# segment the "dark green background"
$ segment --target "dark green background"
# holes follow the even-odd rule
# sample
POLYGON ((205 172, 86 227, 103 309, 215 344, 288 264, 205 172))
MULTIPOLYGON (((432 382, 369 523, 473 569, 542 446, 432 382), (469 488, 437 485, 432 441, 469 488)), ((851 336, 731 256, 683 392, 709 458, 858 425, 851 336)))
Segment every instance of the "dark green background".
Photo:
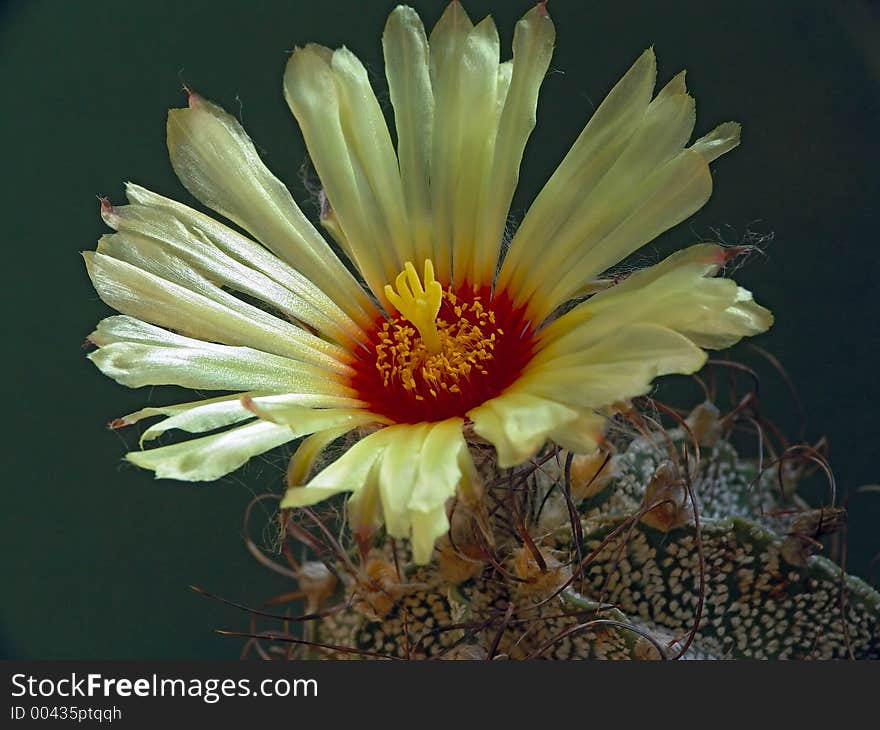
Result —
MULTIPOLYGON (((244 628, 243 615, 188 592, 190 582, 252 605, 290 586, 259 569, 244 552, 240 516, 253 493, 280 487, 284 455, 274 455, 225 480, 203 487, 160 481, 119 461, 136 436, 104 429, 110 419, 144 405, 180 398, 172 389, 130 391, 103 377, 83 356, 82 340, 108 309, 95 297, 79 257, 105 230, 98 217, 97 194, 121 202, 123 181, 130 179, 162 193, 192 203, 171 172, 164 145, 164 111, 183 104, 182 81, 240 116, 272 169, 304 200, 299 171, 306 157, 301 137, 281 95, 281 74, 289 49, 309 41, 350 46, 381 80, 380 32, 393 1, 287 0, 270 2, 31 2, 5 5, 0 18, 3 261, 5 405, 2 549, 1 654, 20 657, 233 657, 240 644, 212 634, 213 627, 244 628)), ((743 146, 715 164, 715 196, 699 214, 644 251, 650 259, 723 228, 725 241, 738 242, 748 229, 775 234, 771 245, 737 275, 778 318, 774 329, 758 340, 783 360, 808 403, 812 437, 827 432, 837 479, 844 489, 879 480, 877 415, 878 295, 877 187, 880 50, 877 13, 867 3, 757 2, 587 3, 553 0, 549 6, 558 28, 557 51, 539 109, 539 125, 530 143, 513 212, 520 215, 607 90, 645 46, 655 44, 663 82, 684 66, 698 105, 698 133, 732 117, 744 122, 743 146)), ((863 574, 880 545, 880 498, 861 497, 851 503, 850 565, 863 574)), ((465 4, 474 18, 493 11, 508 49, 515 19, 531 5, 527 0, 470 1, 465 4)), ((767 411, 784 419, 790 408, 778 380, 767 377, 763 398, 767 411)), ((415 2, 428 25, 439 17, 443 2, 415 2)))

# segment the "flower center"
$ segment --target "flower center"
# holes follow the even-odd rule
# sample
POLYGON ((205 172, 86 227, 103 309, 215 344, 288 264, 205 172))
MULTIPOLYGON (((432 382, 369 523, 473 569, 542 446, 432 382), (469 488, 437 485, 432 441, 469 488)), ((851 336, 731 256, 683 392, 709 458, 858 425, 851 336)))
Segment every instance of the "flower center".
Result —
POLYGON ((396 279, 397 293, 387 284, 385 294, 405 320, 386 321, 382 324, 376 351, 376 367, 383 380, 383 384, 387 389, 395 379, 420 402, 427 394, 436 399, 441 391, 461 393, 460 381, 467 381, 474 371, 484 376, 488 374, 486 368, 493 355, 497 337, 505 333, 496 326, 494 312, 483 307, 478 295, 471 302, 460 301, 452 291, 444 292, 441 285, 434 279, 431 261, 425 261, 425 285, 423 289, 412 264, 407 262, 405 271, 396 279), (444 299, 448 302, 454 315, 450 318, 438 317, 444 299))
POLYGON ((359 353, 352 384, 370 409, 399 423, 414 423, 440 420, 454 416, 464 416, 468 410, 497 395, 516 379, 531 356, 532 330, 522 318, 522 310, 514 310, 507 296, 491 296, 488 287, 475 292, 468 286, 443 288, 435 279, 432 262, 426 259, 422 280, 410 261, 395 281, 395 287, 386 284, 385 292, 389 302, 398 310, 389 319, 380 319, 371 334, 366 353, 359 353))

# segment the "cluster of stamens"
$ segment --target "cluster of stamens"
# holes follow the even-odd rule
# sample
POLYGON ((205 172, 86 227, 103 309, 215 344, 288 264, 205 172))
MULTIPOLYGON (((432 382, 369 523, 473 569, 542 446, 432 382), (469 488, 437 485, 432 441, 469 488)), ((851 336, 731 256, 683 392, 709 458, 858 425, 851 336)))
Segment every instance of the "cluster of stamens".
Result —
POLYGON ((451 288, 443 292, 443 302, 435 322, 440 351, 433 352, 417 329, 407 321, 399 318, 383 323, 379 331, 375 365, 386 388, 396 380, 419 401, 424 400, 426 394, 436 399, 441 391, 457 394, 462 390, 461 383, 474 375, 488 376, 487 363, 493 359, 497 338, 505 333, 497 327, 494 311, 486 309, 477 295, 471 302, 460 301, 451 288), (444 316, 447 312, 453 315, 448 321, 444 316))
POLYGON ((366 348, 356 357, 351 386, 370 409, 397 423, 431 422, 451 417, 465 417, 470 409, 501 393, 519 374, 531 355, 532 331, 522 317, 522 310, 514 307, 506 296, 492 293, 487 286, 477 289, 465 283, 456 288, 450 285, 446 289, 435 279, 432 262, 426 259, 422 278, 410 261, 385 291, 390 317, 378 320, 366 348))

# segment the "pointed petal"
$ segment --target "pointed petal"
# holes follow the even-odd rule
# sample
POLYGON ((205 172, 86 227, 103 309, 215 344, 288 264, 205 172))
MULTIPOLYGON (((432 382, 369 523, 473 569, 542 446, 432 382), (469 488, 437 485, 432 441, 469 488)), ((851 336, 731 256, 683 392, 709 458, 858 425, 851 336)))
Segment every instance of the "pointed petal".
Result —
MULTIPOLYGON (((429 426, 428 424, 416 424, 409 428, 405 436, 389 439, 382 455, 378 478, 379 489, 386 530, 391 537, 406 538, 410 537, 411 521, 411 500, 420 466, 420 457, 429 426)), ((430 506, 436 507, 436 499, 430 506)), ((447 495, 443 499, 441 504, 445 503, 447 495)))
POLYGON ((110 306, 125 314, 176 330, 197 338, 233 345, 242 345, 293 358, 339 373, 348 373, 350 356, 345 349, 327 342, 295 326, 234 297, 210 282, 181 260, 162 251, 144 239, 135 247, 123 237, 113 240, 113 236, 103 239, 100 248, 114 255, 97 252, 83 252, 89 275, 101 299, 110 306))
POLYGON ((401 256, 412 256, 408 224, 403 206, 404 198, 396 158, 386 126, 362 65, 347 49, 334 52, 318 46, 311 45, 295 50, 287 65, 284 78, 285 97, 300 126, 309 152, 355 264, 380 302, 385 303, 383 288, 402 268, 401 256))
MULTIPOLYGON (((451 238, 446 241, 452 252, 453 273, 451 281, 458 285, 467 281, 473 268, 472 262, 482 204, 492 183, 491 170, 498 122, 497 111, 498 71, 500 60, 500 41, 492 17, 486 17, 467 34, 461 50, 461 57, 451 61, 458 64, 455 86, 451 93, 443 94, 438 89, 435 122, 438 137, 445 140, 444 144, 435 147, 432 168, 435 172, 442 163, 451 169, 446 181, 448 188, 432 188, 451 216, 451 238)), ((444 241, 438 237, 437 246, 444 246, 444 241)))
POLYGON ((319 368, 297 361, 245 347, 232 347, 204 342, 172 333, 129 317, 111 317, 102 321, 90 340, 101 347, 87 357, 105 374, 128 387, 171 384, 194 389, 252 391, 322 395, 345 399, 343 403, 356 402, 354 391, 319 368))
MULTIPOLYGON (((398 161, 384 116, 369 81, 366 70, 354 54, 344 47, 332 53, 331 66, 340 100, 341 122, 351 154, 358 160, 378 206, 372 211, 374 217, 379 217, 384 221, 385 240, 380 243, 394 253, 395 273, 399 271, 404 263, 413 258, 414 254, 398 161)), ((341 220, 344 230, 347 222, 341 220)))
MULTIPOLYGON (((601 202, 606 215, 595 234, 588 233, 590 244, 572 249, 572 260, 558 263, 564 274, 548 286, 549 292, 533 298, 531 309, 534 319, 543 319, 559 306, 574 296, 589 281, 665 231, 684 220, 702 207, 711 195, 712 181, 707 165, 699 153, 686 150, 630 190, 630 195, 620 195, 613 204, 610 198, 601 202)), ((543 268, 534 272, 535 281, 541 281, 547 272, 543 268)))
POLYGON ((357 408, 314 408, 303 405, 292 398, 276 397, 251 398, 245 397, 242 402, 247 409, 260 418, 281 425, 287 425, 295 433, 303 434, 346 426, 350 428, 376 422, 379 417, 357 408))
POLYGON ((450 525, 445 506, 441 505, 426 511, 412 511, 411 516, 413 561, 419 565, 424 565, 430 562, 436 540, 448 532, 450 525))
MULTIPOLYGON (((370 539, 383 524, 384 520, 378 476, 379 460, 371 462, 368 470, 362 480, 360 488, 349 497, 346 503, 346 519, 354 535, 362 542, 370 539)), ((286 495, 282 504, 287 500, 286 495)))
POLYGON ((697 141, 690 147, 702 154, 707 164, 738 146, 740 141, 741 124, 734 122, 727 122, 720 125, 697 141))
POLYGON ((536 454, 547 440, 550 434, 577 420, 579 412, 559 402, 535 395, 518 385, 513 388, 467 413, 474 424, 474 430, 496 447, 499 467, 508 468, 521 464, 536 454))
POLYGON ((144 419, 160 416, 168 416, 147 429, 140 438, 140 446, 146 441, 154 439, 171 429, 178 429, 191 433, 200 433, 220 428, 253 418, 253 414, 241 406, 239 393, 232 395, 186 403, 144 408, 115 420, 112 425, 116 428, 132 425, 144 419))
POLYGON ((345 425, 320 431, 304 439, 292 456, 287 471, 286 480, 288 487, 296 487, 305 483, 310 473, 320 456, 329 445, 355 428, 357 424, 347 423, 345 425))
MULTIPOLYGON (((276 395, 262 395, 253 392, 235 394, 217 398, 167 406, 146 408, 117 420, 115 426, 129 425, 145 418, 163 415, 169 416, 149 427, 140 438, 141 443, 154 439, 172 429, 177 429, 192 433, 200 433, 228 426, 254 417, 275 408, 296 408, 318 414, 339 413, 340 409, 334 407, 347 400, 330 397, 295 393, 276 395), (248 403, 247 408, 242 402, 248 403)), ((334 423, 339 420, 356 420, 326 417, 334 423)), ((286 426, 291 424, 272 419, 266 419, 286 426)), ((367 422, 371 419, 365 416, 361 422, 367 422)))
POLYGON ((459 78, 465 46, 473 25, 460 3, 451 1, 430 34, 430 74, 434 98, 434 123, 431 156, 431 202, 434 231, 434 246, 433 261, 438 277, 445 286, 452 279, 452 254, 454 242, 453 219, 460 159, 458 153, 462 131, 459 118, 466 112, 459 106, 459 78))
POLYGON ((541 333, 542 349, 534 361, 541 362, 561 354, 575 352, 589 346, 623 326, 638 322, 650 322, 679 332, 701 347, 719 348, 730 346, 743 337, 760 333, 772 325, 772 315, 753 301, 749 292, 730 280, 708 278, 715 274, 728 257, 724 248, 713 244, 698 244, 673 254, 658 264, 636 272, 619 284, 601 292, 544 328, 541 333))
POLYGON ((565 221, 580 204, 584 192, 593 188, 608 171, 641 123, 650 102, 656 76, 656 63, 653 49, 647 49, 608 94, 528 211, 514 238, 499 275, 498 288, 522 289, 535 260, 546 253, 546 241, 565 221))
POLYGON ((597 448, 608 420, 603 416, 591 411, 581 411, 578 418, 549 433, 549 439, 568 451, 578 454, 590 453, 597 448))
POLYGON ((233 471, 246 463, 249 459, 290 441, 295 437, 289 428, 266 422, 256 422, 217 434, 194 439, 181 443, 143 451, 131 452, 125 456, 127 460, 143 468, 153 470, 158 478, 168 478, 186 481, 213 481, 233 471))
POLYGON ((384 450, 389 430, 400 427, 392 427, 369 434, 346 450, 342 455, 312 478, 305 486, 298 484, 289 486, 280 505, 282 509, 313 505, 336 494, 344 492, 357 492, 363 489, 370 479, 374 466, 379 460, 384 450))
POLYGON ((681 152, 692 131, 695 119, 694 100, 684 92, 683 75, 679 75, 667 85, 645 111, 637 128, 601 177, 581 181, 579 200, 571 208, 556 205, 556 225, 543 236, 550 244, 533 262, 533 269, 517 295, 523 300, 543 288, 541 303, 533 306, 533 317, 543 317, 573 295, 579 287, 703 205, 711 193, 711 178, 701 153, 681 152), (542 277, 557 276, 560 271, 566 271, 565 279, 548 293, 542 277))
MULTIPOLYGON (((502 73, 498 93, 501 111, 495 143, 489 185, 485 186, 486 198, 482 203, 476 238, 476 248, 469 279, 475 283, 490 282, 495 273, 510 206, 519 176, 519 169, 526 143, 535 125, 539 89, 549 67, 555 38, 554 26, 543 4, 538 4, 517 23, 513 44, 513 61, 507 77, 502 73)), ((502 69, 509 64, 502 64, 502 69)))
POLYGON ((419 262, 431 257, 433 248, 430 190, 430 171, 434 116, 434 100, 430 77, 428 41, 420 18, 413 9, 405 6, 397 6, 389 16, 382 39, 387 80, 395 119, 402 186, 412 232, 414 261, 419 262))
POLYGON ((349 517, 355 529, 366 533, 384 523, 391 536, 412 538, 415 561, 423 564, 429 560, 434 541, 449 528, 445 513, 446 502, 460 489, 465 496, 476 495, 479 489, 476 472, 461 431, 463 419, 449 419, 435 424, 403 425, 391 426, 372 433, 350 448, 336 461, 321 471, 304 487, 291 485, 282 501, 283 508, 311 505, 344 491, 354 492, 349 501, 349 517))
POLYGON ((121 232, 130 245, 137 246, 137 242, 145 239, 166 252, 184 261, 200 274, 215 283, 263 301, 282 313, 311 327, 340 343, 354 343, 364 339, 363 330, 314 284, 258 244, 212 220, 207 227, 191 209, 178 205, 179 210, 162 206, 160 202, 175 203, 129 185, 129 196, 150 202, 115 207, 102 205, 102 217, 109 226, 121 232))
POLYGON ((685 337, 669 329, 652 324, 638 323, 622 327, 586 348, 548 360, 532 361, 517 383, 517 389, 575 407, 593 409, 643 394, 649 390, 654 379, 660 375, 675 373, 687 374, 698 370, 705 362, 706 354, 685 337))
POLYGON ((252 142, 236 119, 217 106, 191 93, 188 108, 170 110, 168 117, 167 130, 169 154, 176 173, 188 190, 206 205, 252 233, 257 239, 328 293, 338 294, 338 300, 348 314, 359 321, 373 309, 368 297, 300 210, 285 187, 262 163, 252 142))
POLYGON ((461 495, 468 501, 473 501, 481 494, 481 487, 477 473, 462 432, 464 421, 458 417, 432 424, 430 429, 425 436, 421 451, 419 474, 409 502, 410 509, 424 512, 428 512, 440 505, 444 504, 446 499, 452 495, 457 487, 461 495))
POLYGON ((684 71, 672 79, 649 104, 656 69, 652 50, 642 56, 606 98, 529 211, 511 243, 511 249, 499 275, 498 288, 508 289, 517 302, 529 304, 528 317, 539 322, 561 305, 584 290, 597 275, 700 208, 710 196, 712 184, 707 164, 738 144, 739 126, 728 122, 685 149, 695 122, 694 100, 687 94, 684 71))
MULTIPOLYGON (((133 425, 145 419, 161 416, 169 416, 163 422, 169 421, 171 417, 190 412, 199 408, 227 404, 239 404, 240 395, 238 393, 224 396, 185 403, 146 407, 116 419, 112 422, 111 427, 116 428, 121 428, 133 425)), ((190 430, 186 428, 182 430, 190 430)))

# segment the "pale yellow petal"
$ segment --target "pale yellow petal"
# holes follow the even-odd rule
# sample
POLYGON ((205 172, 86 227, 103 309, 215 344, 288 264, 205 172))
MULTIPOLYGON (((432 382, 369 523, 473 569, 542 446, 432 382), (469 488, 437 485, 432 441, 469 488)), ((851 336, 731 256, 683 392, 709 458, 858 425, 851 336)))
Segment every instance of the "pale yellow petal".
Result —
MULTIPOLYGON (((404 261, 413 260, 414 252, 397 157, 384 117, 369 81, 366 70, 356 56, 345 47, 333 52, 331 66, 339 93, 341 121, 350 151, 358 159, 377 204, 371 214, 382 219, 387 232, 386 240, 378 243, 394 252, 398 271, 404 261)), ((341 223, 346 229, 346 220, 341 223)))
MULTIPOLYGON (((277 404, 312 408, 331 409, 337 406, 358 403, 350 399, 298 393, 265 396, 255 392, 235 394, 186 403, 144 408, 115 420, 112 425, 116 428, 132 425, 144 419, 159 416, 167 416, 144 431, 140 438, 141 446, 146 441, 154 440, 168 431, 175 429, 191 433, 204 433, 255 418, 255 412, 242 404, 243 398, 262 409, 277 404)), ((359 425, 358 420, 350 419, 353 423, 346 431, 359 425)), ((362 422, 371 420, 367 416, 362 422)))
POLYGON ((378 529, 383 525, 384 519, 378 476, 379 461, 371 462, 369 470, 363 479, 360 488, 349 497, 346 503, 346 519, 353 533, 359 541, 363 542, 373 537, 378 529))
POLYGON ((381 420, 381 418, 357 408, 314 408, 299 402, 297 397, 275 396, 251 398, 243 395, 242 405, 253 414, 264 420, 290 427, 293 432, 301 435, 346 426, 350 428, 381 420))
POLYGON ((403 196, 396 160, 384 120, 378 110, 363 68, 351 54, 343 50, 335 52, 319 46, 310 45, 294 50, 286 67, 284 78, 285 97, 299 124, 309 152, 355 264, 376 297, 384 304, 383 287, 401 268, 395 246, 405 246, 409 232, 402 210, 403 196), (367 115, 359 120, 357 114, 367 115))
POLYGON ((677 252, 658 264, 636 272, 622 282, 596 295, 544 328, 539 336, 543 345, 534 362, 541 362, 560 354, 578 352, 623 326, 637 322, 650 322, 680 332, 701 347, 719 348, 730 346, 744 336, 758 334, 772 325, 772 316, 767 310, 753 302, 750 293, 731 280, 708 278, 717 272, 728 256, 722 247, 712 244, 699 244, 677 252))
MULTIPOLYGON (((439 199, 443 201, 452 217, 451 238, 446 242, 452 251, 453 272, 452 281, 459 286, 470 277, 482 204, 488 195, 487 190, 492 183, 491 173, 497 126, 496 102, 498 86, 498 69, 500 61, 500 41, 492 17, 487 17, 473 28, 464 39, 453 94, 444 95, 438 89, 435 124, 438 135, 445 134, 446 128, 452 130, 442 147, 435 147, 432 168, 435 172, 441 163, 452 169, 447 181, 451 188, 436 190, 439 199)), ((475 285, 490 282, 491 278, 486 281, 470 282, 475 285)), ((438 238, 437 245, 442 246, 445 242, 438 238)), ((436 214, 442 215, 442 207, 436 214)))
POLYGON ((469 279, 476 283, 492 281, 498 261, 511 201, 518 182, 520 165, 526 143, 535 125, 539 89, 549 67, 555 38, 555 29, 544 5, 539 3, 516 24, 513 45, 513 62, 501 65, 496 102, 501 110, 488 185, 484 187, 486 197, 481 206, 475 243, 475 252, 469 279))
POLYGON ((692 144, 691 148, 701 153, 708 164, 738 146, 740 141, 741 124, 734 122, 727 122, 720 125, 706 135, 702 137, 692 144))
POLYGON ((430 562, 436 540, 448 532, 450 525, 445 507, 441 505, 427 511, 415 511, 411 512, 413 561, 417 564, 426 564, 430 562))
POLYGON ((153 440, 171 429, 178 429, 192 433, 201 433, 224 427, 250 419, 254 416, 241 406, 238 398, 234 401, 217 402, 197 406, 173 415, 150 427, 141 435, 140 443, 153 440))
POLYGON ((411 537, 416 561, 422 563, 429 560, 434 541, 449 528, 445 513, 446 503, 459 489, 465 498, 472 499, 479 493, 478 477, 462 434, 463 419, 449 419, 436 423, 385 427, 365 437, 316 475, 304 486, 291 484, 282 502, 282 507, 294 507, 314 504, 341 492, 353 492, 348 504, 349 520, 357 533, 363 536, 383 523, 392 537, 411 537))
POLYGON ((499 467, 508 468, 521 464, 536 454, 545 443, 551 433, 578 419, 579 412, 557 401, 537 395, 526 387, 527 381, 522 381, 503 394, 468 412, 468 416, 473 422, 475 432, 492 443, 497 451, 499 467))
POLYGON ((222 346, 163 347, 130 343, 120 343, 105 346, 87 356, 103 373, 123 385, 134 388, 150 385, 177 385, 188 388, 212 390, 259 390, 278 393, 294 391, 308 394, 337 396, 354 398, 354 391, 305 364, 246 348, 233 348, 222 346))
POLYGON ((167 130, 169 154, 176 173, 190 192, 205 204, 242 227, 327 293, 338 297, 338 302, 349 315, 361 322, 374 308, 369 298, 294 202, 288 190, 262 163, 253 144, 237 120, 219 107, 192 93, 187 108, 170 110, 168 117, 167 130))
POLYGON ((213 481, 233 471, 243 465, 252 457, 264 453, 291 440, 295 437, 289 428, 266 422, 256 422, 220 433, 150 450, 131 452, 126 455, 127 460, 141 467, 154 471, 157 478, 168 478, 186 481, 213 481))
POLYGON ((340 403, 357 403, 354 391, 319 368, 297 361, 245 347, 233 347, 204 342, 172 333, 129 317, 112 317, 102 321, 97 331, 90 336, 91 341, 101 346, 87 357, 105 374, 127 387, 141 387, 147 385, 177 385, 194 389, 251 391, 321 395, 342 399, 340 403))
MULTIPOLYGON (((381 459, 378 478, 379 489, 386 530, 391 537, 406 538, 410 537, 411 521, 411 503, 420 467, 420 457, 425 438, 430 426, 426 424, 417 424, 409 427, 395 438, 388 438, 381 459)), ((431 505, 436 507, 436 501, 431 505)))
POLYGON ((773 325, 774 319, 772 312, 754 301, 751 292, 738 286, 735 302, 722 311, 715 312, 715 318, 700 320, 693 320, 687 325, 681 324, 676 328, 701 347, 713 349, 724 349, 737 343, 742 337, 755 335, 766 331, 773 325))
POLYGON ((480 492, 479 480, 462 433, 463 419, 451 418, 433 424, 425 435, 421 449, 419 474, 408 504, 410 509, 427 512, 442 504, 455 493, 456 488, 460 488, 467 499, 474 500, 480 492))
POLYGON ((389 16, 382 39, 386 73, 396 126, 400 172, 406 206, 409 212, 414 260, 421 261, 431 257, 433 249, 430 191, 430 171, 434 116, 434 99, 430 80, 428 43, 423 25, 417 13, 411 7, 397 6, 389 16))
POLYGON ((430 561, 435 541, 449 530, 449 524, 446 509, 446 502, 458 493, 466 502, 472 502, 482 493, 477 472, 462 433, 463 419, 453 418, 431 425, 423 440, 418 465, 418 475, 408 503, 412 534, 413 557, 416 563, 423 564, 430 561))
POLYGON ((584 192, 591 190, 613 165, 627 143, 641 123, 650 102, 656 76, 656 64, 653 49, 647 49, 607 95, 539 195, 530 208, 518 229, 499 275, 498 287, 513 290, 522 290, 536 260, 546 253, 546 241, 570 216, 581 204, 584 192))
MULTIPOLYGON (((162 250, 184 261, 212 282, 262 301, 293 319, 305 323, 325 336, 342 343, 355 343, 364 340, 363 330, 325 294, 308 280, 258 244, 215 222, 206 230, 199 226, 199 219, 186 215, 183 205, 183 214, 157 206, 137 203, 118 207, 102 204, 102 216, 105 222, 120 233, 129 245, 136 246, 145 239, 162 250)), ((136 196, 143 192, 147 200, 164 199, 144 191, 134 191, 136 196)), ((148 248, 148 256, 156 249, 148 248)))
POLYGON ((335 441, 357 426, 347 423, 345 425, 317 432, 303 439, 296 451, 292 456, 287 470, 286 481, 289 486, 299 486, 305 483, 311 471, 323 452, 335 441))
POLYGON ((385 447, 388 429, 381 429, 365 437, 350 447, 337 459, 317 474, 305 485, 290 485, 281 503, 281 508, 290 508, 313 505, 331 496, 344 492, 359 492, 368 482, 374 465, 378 463, 385 447))
MULTIPOLYGON (((619 196, 619 206, 608 201, 610 208, 605 210, 613 219, 613 223, 603 224, 590 245, 572 254, 573 260, 560 263, 562 275, 554 286, 542 278, 550 292, 545 295, 534 296, 530 303, 530 311, 536 320, 542 319, 574 295, 590 280, 666 230, 684 220, 702 207, 712 194, 712 180, 707 166, 700 153, 685 150, 633 188, 630 195, 619 196)), ((543 268, 534 275, 543 278, 547 273, 543 268)))
POLYGON ((578 418, 549 433, 549 439, 568 451, 579 454, 591 453, 597 446, 602 435, 607 422, 607 418, 592 411, 585 410, 580 412, 578 418))
POLYGON ((200 346, 206 343, 183 336, 127 315, 113 315, 100 321, 96 328, 87 338, 88 342, 100 347, 119 342, 128 342, 152 345, 169 346, 181 345, 186 346, 198 344, 200 346))
MULTIPOLYGON (((623 280, 595 294, 586 301, 553 321, 541 329, 539 336, 541 342, 537 362, 562 353, 582 350, 623 325, 639 321, 647 321, 671 327, 666 305, 671 301, 674 309, 678 310, 675 294, 686 296, 701 279, 716 274, 724 260, 724 248, 709 243, 694 245, 673 253, 658 264, 635 271, 623 280)), ((723 306, 731 302, 726 297, 723 306)))
POLYGON ((657 376, 672 373, 686 374, 697 371, 706 361, 706 354, 686 337, 671 330, 654 324, 639 323, 621 327, 587 348, 570 352, 551 359, 533 360, 517 382, 517 389, 579 408, 594 409, 646 393, 657 376))
POLYGON ((431 201, 434 231, 434 248, 433 261, 438 278, 445 284, 452 279, 452 254, 454 242, 453 220, 460 161, 458 153, 462 133, 461 119, 466 113, 459 103, 459 80, 465 44, 474 26, 459 2, 450 2, 430 35, 430 74, 434 98, 434 121, 431 156, 431 201))
POLYGON ((503 113, 512 79, 513 69, 513 61, 510 60, 499 64, 496 95, 496 124, 500 125, 501 118, 503 113))
POLYGON ((115 420, 112 425, 117 428, 134 424, 144 419, 159 416, 168 416, 157 423, 152 425, 141 435, 140 444, 153 439, 172 429, 177 429, 192 433, 201 433, 230 425, 253 418, 253 415, 240 405, 241 394, 232 395, 186 403, 144 408, 115 420))
POLYGON ((528 304, 528 318, 539 322, 561 305, 584 290, 602 272, 700 208, 711 194, 712 183, 707 163, 735 146, 738 139, 738 126, 725 124, 686 149, 695 122, 694 100, 687 94, 683 72, 672 79, 651 102, 647 103, 655 75, 653 53, 647 52, 608 96, 530 210, 511 243, 510 252, 499 277, 499 287, 508 290, 517 302, 528 304))
MULTIPOLYGON (((638 126, 607 170, 603 170, 601 176, 581 181, 578 200, 568 211, 560 205, 556 211, 557 219, 554 228, 544 232, 541 256, 534 261, 536 268, 518 296, 529 296, 540 287, 541 277, 550 272, 571 271, 571 265, 576 262, 590 273, 590 279, 608 267, 597 248, 607 247, 605 241, 652 197, 672 184, 680 186, 679 180, 690 171, 669 162, 681 152, 693 128, 695 116, 693 99, 680 91, 675 78, 645 110, 638 126)), ((650 239, 641 240, 641 236, 635 240, 623 239, 622 245, 630 249, 621 256, 619 247, 614 250, 611 263, 615 263, 650 239)), ((705 165, 702 156, 694 154, 693 159, 705 165)), ((560 302, 551 294, 549 298, 557 307, 560 302)), ((706 201, 699 196, 697 207, 706 201)), ((709 180, 706 200, 712 188, 709 180)), ((672 219, 677 223, 681 219, 673 214, 672 219)), ((516 237, 510 246, 518 245, 516 237)))
MULTIPOLYGON (((143 408, 114 420, 111 425, 114 429, 133 425, 145 419, 161 416, 167 416, 163 423, 168 421, 172 417, 191 412, 202 407, 207 408, 216 405, 230 404, 239 405, 241 394, 236 393, 209 399, 204 399, 196 401, 162 406, 152 406, 143 408)), ((183 427, 183 429, 194 433, 199 431, 183 427)), ((211 430, 212 426, 204 430, 211 430)), ((252 413, 247 417, 253 417, 252 413)))
POLYGON ((344 348, 325 341, 290 323, 273 316, 234 297, 213 284, 179 259, 161 251, 144 239, 136 246, 124 245, 125 238, 119 240, 123 245, 112 245, 113 237, 103 239, 104 247, 117 256, 123 256, 133 263, 98 252, 83 252, 89 275, 101 299, 110 306, 125 314, 202 339, 233 345, 241 345, 300 360, 324 368, 329 372, 348 373, 350 356, 344 348))

